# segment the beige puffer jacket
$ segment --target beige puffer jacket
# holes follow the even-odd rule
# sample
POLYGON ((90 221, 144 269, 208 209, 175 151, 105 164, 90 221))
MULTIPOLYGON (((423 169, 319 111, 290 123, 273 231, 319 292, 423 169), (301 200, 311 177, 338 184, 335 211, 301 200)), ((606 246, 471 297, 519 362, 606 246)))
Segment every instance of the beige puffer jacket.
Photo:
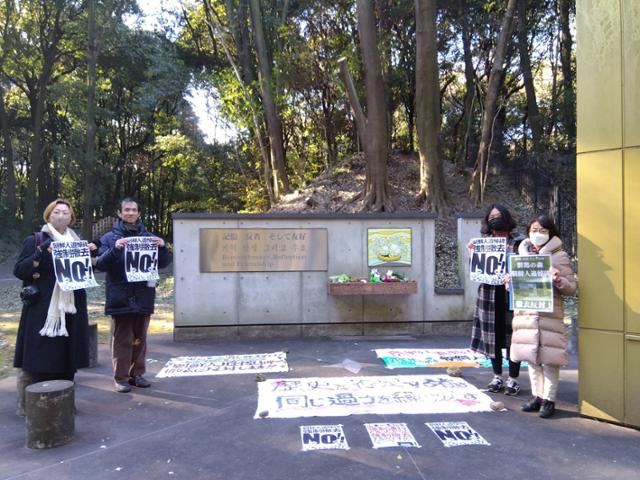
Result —
MULTIPOLYGON (((559 288, 554 285, 554 312, 542 312, 515 310, 513 321, 513 330, 510 355, 512 361, 526 361, 530 363, 561 366, 568 365, 567 342, 563 320, 564 314, 564 301, 562 296, 575 294, 577 287, 577 280, 570 263, 568 255, 562 248, 562 241, 557 237, 552 237, 540 250, 537 254, 550 254, 552 266, 558 270, 563 282, 559 288)), ((517 252, 521 255, 527 255, 536 254, 530 241, 526 239, 520 245, 517 252)))

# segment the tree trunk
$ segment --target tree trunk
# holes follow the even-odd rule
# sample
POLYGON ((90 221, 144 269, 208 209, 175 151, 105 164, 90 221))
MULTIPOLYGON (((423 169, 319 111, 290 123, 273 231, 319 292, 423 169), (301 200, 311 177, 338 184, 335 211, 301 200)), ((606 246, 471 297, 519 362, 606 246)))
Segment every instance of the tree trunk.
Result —
POLYGON ((416 118, 420 163, 420 190, 418 196, 418 201, 424 201, 426 208, 438 213, 443 211, 446 206, 446 194, 442 162, 438 153, 438 141, 440 126, 440 95, 437 53, 436 16, 437 9, 436 0, 415 0, 416 27, 416 118))
POLYGON ((259 77, 260 86, 269 137, 272 162, 273 183, 274 195, 277 202, 280 195, 280 187, 285 194, 291 189, 286 169, 285 153, 283 143, 282 123, 273 96, 272 73, 272 67, 269 57, 264 33, 262 16, 258 0, 251 0, 250 6, 252 22, 256 44, 256 48, 260 72, 259 77))
POLYGON ((562 119, 568 139, 568 144, 570 148, 575 147, 576 133, 575 100, 575 95, 573 83, 573 75, 571 59, 572 41, 570 26, 570 14, 571 2, 568 0, 559 0, 559 17, 561 32, 561 40, 560 55, 563 78, 562 119))
POLYGON ((540 116, 531 69, 527 31, 526 14, 527 0, 518 0, 518 9, 517 30, 518 46, 520 61, 520 67, 525 87, 527 103, 527 115, 532 133, 532 137, 535 154, 540 155, 543 151, 543 133, 540 120, 540 116))
POLYGON ((459 1, 459 10, 462 34, 463 53, 465 69, 465 88, 463 122, 463 130, 462 145, 458 159, 457 164, 458 171, 462 172, 467 164, 467 160, 470 156, 468 149, 470 138, 473 134, 472 128, 473 118, 473 108, 476 96, 475 79, 475 69, 473 63, 471 44, 472 35, 470 29, 469 22, 466 10, 466 0, 459 1))
POLYGON ((31 144, 31 168, 30 168, 27 182, 24 207, 23 226, 25 230, 30 230, 33 228, 36 218, 35 210, 36 206, 37 186, 37 180, 41 173, 42 166, 44 162, 42 142, 42 131, 46 94, 46 90, 48 74, 43 71, 38 81, 38 89, 36 93, 37 96, 32 103, 33 107, 32 122, 33 132, 33 136, 31 144))
POLYGON ((87 128, 85 161, 83 214, 82 235, 84 239, 91 241, 93 237, 92 231, 94 200, 94 194, 93 183, 95 163, 95 137, 96 133, 95 112, 96 70, 98 47, 96 40, 96 31, 95 18, 96 0, 88 0, 88 30, 87 73, 88 78, 87 101, 87 128))
POLYGON ((497 44, 495 50, 493 63, 489 77, 489 82, 484 105, 480 144, 470 186, 470 195, 478 206, 482 203, 487 179, 491 143, 493 135, 493 124, 495 120, 497 102, 503 75, 504 63, 512 30, 512 24, 517 0, 509 0, 502 21, 497 44))
POLYGON ((389 191, 387 167, 388 155, 389 135, 382 68, 378 48, 378 38, 375 19, 373 2, 369 0, 356 0, 357 20, 360 43, 363 59, 365 81, 367 113, 366 128, 362 136, 367 167, 367 172, 364 191, 364 200, 363 209, 378 211, 393 210, 389 191))
POLYGON ((17 207, 16 186, 16 182, 14 166, 14 154, 11 137, 9 121, 6 110, 4 106, 4 90, 0 84, 0 125, 2 132, 4 151, 6 175, 6 208, 10 215, 16 215, 17 207))
POLYGON ((256 74, 252 59, 250 47, 250 34, 247 26, 248 14, 248 6, 246 2, 242 0, 239 3, 233 0, 226 0, 225 5, 228 21, 234 40, 238 57, 238 63, 242 79, 245 84, 250 84, 256 80, 256 74))

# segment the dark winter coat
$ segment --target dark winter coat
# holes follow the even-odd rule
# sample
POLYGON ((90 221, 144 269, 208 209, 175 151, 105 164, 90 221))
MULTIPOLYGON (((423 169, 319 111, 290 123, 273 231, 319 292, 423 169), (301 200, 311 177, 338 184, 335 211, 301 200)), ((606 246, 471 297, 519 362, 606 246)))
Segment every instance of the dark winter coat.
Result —
MULTIPOLYGON (((505 337, 503 345, 509 346, 511 342, 513 312, 508 307, 508 293, 505 297, 505 305, 496 305, 496 289, 505 289, 505 285, 498 285, 480 284, 478 288, 478 294, 474 314, 471 344, 470 348, 474 351, 495 358, 496 333, 495 326, 496 309, 502 309, 505 313, 505 337)), ((506 254, 511 254, 515 253, 516 240, 511 235, 507 239, 506 254)))
MULTIPOLYGON (((110 315, 118 315, 133 314, 148 315, 154 313, 155 287, 149 287, 146 281, 136 282, 127 282, 124 259, 124 249, 117 250, 114 245, 119 238, 139 236, 155 236, 147 231, 142 223, 138 222, 134 231, 126 229, 122 220, 116 220, 112 230, 104 235, 100 240, 100 246, 96 268, 106 272, 106 291, 105 314, 110 315)), ((171 263, 172 255, 166 247, 158 248, 158 268, 164 268, 171 263)))
MULTIPOLYGON (((49 337, 40 335, 39 332, 44 326, 50 301, 56 281, 51 253, 45 250, 37 268, 33 266, 35 255, 35 236, 31 235, 23 241, 23 248, 14 267, 14 275, 23 281, 23 284, 35 283, 40 291, 37 301, 33 306, 23 306, 16 341, 14 367, 35 373, 74 373, 77 369, 89 366, 89 342, 86 294, 84 289, 74 291, 74 301, 77 313, 65 315, 66 326, 69 336, 49 337), (32 275, 37 272, 41 275, 35 282, 32 275)), ((46 240, 47 234, 43 233, 46 240)))

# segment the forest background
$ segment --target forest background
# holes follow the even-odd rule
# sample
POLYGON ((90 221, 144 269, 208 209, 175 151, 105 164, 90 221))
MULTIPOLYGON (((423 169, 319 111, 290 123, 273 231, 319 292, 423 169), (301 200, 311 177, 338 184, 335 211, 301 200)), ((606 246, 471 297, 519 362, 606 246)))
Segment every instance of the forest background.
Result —
POLYGON ((58 195, 73 200, 84 238, 93 239, 92 224, 114 215, 118 199, 127 194, 140 199, 147 228, 170 239, 172 211, 262 212, 295 204, 298 210, 430 210, 443 217, 459 211, 460 200, 476 209, 501 196, 486 193, 498 190, 534 211, 550 213, 560 225, 566 243, 575 254, 575 81, 574 30, 575 0, 212 0, 172 2, 159 27, 149 32, 130 21, 141 10, 134 0, 1 0, 0 15, 0 257, 15 253, 20 237, 40 225, 42 208, 58 195), (202 131, 188 97, 194 88, 208 93, 232 136, 221 138, 202 131), (316 192, 333 180, 351 185, 350 194, 336 194, 322 202, 316 192))

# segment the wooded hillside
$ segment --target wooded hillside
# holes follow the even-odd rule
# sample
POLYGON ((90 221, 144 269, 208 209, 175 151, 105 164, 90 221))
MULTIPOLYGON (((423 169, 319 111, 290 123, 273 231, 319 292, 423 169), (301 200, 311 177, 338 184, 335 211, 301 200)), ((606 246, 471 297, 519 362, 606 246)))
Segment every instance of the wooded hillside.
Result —
POLYGON ((535 210, 548 211, 562 224, 575 213, 575 62, 573 50, 574 1, 568 0, 217 0, 183 1, 180 8, 165 13, 178 26, 152 32, 140 29, 131 20, 139 10, 134 0, 3 0, 0 4, 0 230, 32 230, 47 202, 59 196, 71 198, 88 236, 91 222, 114 213, 117 200, 125 194, 140 198, 148 227, 164 236, 171 236, 171 211, 266 211, 292 192, 306 188, 318 175, 338 169, 357 183, 357 191, 347 199, 360 209, 387 210, 406 208, 387 172, 391 155, 417 155, 417 171, 408 176, 416 201, 411 206, 446 214, 456 210, 456 196, 468 196, 475 208, 486 202, 485 193, 497 170, 512 179, 511 185, 535 210), (218 114, 237 135, 207 143, 187 98, 193 87, 206 90, 218 106, 218 114), (351 157, 362 152, 363 174, 350 170, 351 157), (464 192, 447 186, 454 176, 464 181, 464 192))

